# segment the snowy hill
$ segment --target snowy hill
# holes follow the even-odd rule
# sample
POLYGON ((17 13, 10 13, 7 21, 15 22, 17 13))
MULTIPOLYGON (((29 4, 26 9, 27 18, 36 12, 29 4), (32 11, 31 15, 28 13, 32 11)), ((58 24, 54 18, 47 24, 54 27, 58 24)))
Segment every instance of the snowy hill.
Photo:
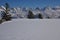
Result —
POLYGON ((2 24, 0 24, 0 40, 60 40, 60 20, 56 19, 58 20, 55 19, 51 20, 47 19, 49 20, 45 19, 41 20, 42 19, 38 20, 40 19, 30 19, 32 20, 28 19, 14 19, 11 21, 9 21, 2 24))

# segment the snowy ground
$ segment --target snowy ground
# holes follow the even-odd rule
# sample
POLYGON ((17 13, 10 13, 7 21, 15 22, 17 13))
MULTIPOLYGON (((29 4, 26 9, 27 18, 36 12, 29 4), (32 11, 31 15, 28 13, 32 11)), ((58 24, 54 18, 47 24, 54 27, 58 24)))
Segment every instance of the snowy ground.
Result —
POLYGON ((41 19, 43 20, 35 19, 29 19, 31 20, 27 19, 16 19, 8 22, 6 22, 2 24, 0 24, 0 40, 60 40, 60 20, 58 19, 41 19))

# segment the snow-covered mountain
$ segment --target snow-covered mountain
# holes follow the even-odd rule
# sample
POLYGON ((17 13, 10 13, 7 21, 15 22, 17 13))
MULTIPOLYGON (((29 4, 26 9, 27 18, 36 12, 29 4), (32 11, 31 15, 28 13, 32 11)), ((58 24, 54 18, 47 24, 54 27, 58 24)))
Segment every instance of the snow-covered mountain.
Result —
MULTIPOLYGON (((49 7, 46 7, 42 9, 36 8, 37 9, 27 8, 20 8, 22 7, 10 8, 9 14, 10 13, 11 14, 13 18, 27 18, 28 12, 30 9, 32 11, 34 15, 41 14, 42 14, 43 18, 48 18, 48 17, 53 19, 60 18, 60 6, 55 6, 57 7, 52 8, 48 6, 49 7)), ((4 6, 0 6, 0 17, 1 15, 1 11, 4 11, 5 9, 5 7, 4 6)))

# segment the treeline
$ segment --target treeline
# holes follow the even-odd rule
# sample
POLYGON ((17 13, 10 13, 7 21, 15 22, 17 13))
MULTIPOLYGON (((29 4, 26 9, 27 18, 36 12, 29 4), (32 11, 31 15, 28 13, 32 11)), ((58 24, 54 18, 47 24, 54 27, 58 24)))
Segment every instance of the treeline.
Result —
MULTIPOLYGON (((3 10, 1 16, 3 17, 1 18, 0 23, 2 23, 2 22, 11 20, 12 18, 11 14, 9 13, 10 9, 10 7, 8 3, 5 3, 5 7, 4 12, 3 10)), ((35 19, 36 17, 35 18, 36 14, 35 16, 31 10, 29 10, 28 13, 27 18, 30 19, 35 19)), ((42 14, 38 13, 40 14, 37 15, 39 19, 43 19, 42 14)))
MULTIPOLYGON (((36 14, 35 16, 32 11, 29 10, 27 18, 29 19, 33 19, 36 18, 36 14)), ((39 19, 43 19, 42 13, 41 15, 40 13, 37 15, 39 19)))

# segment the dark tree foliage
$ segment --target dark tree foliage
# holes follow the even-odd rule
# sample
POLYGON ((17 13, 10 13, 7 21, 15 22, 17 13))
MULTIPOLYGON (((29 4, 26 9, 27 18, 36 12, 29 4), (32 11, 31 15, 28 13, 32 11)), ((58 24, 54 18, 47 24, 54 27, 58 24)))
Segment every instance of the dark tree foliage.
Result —
POLYGON ((60 18, 60 16, 57 17, 60 18))
POLYGON ((9 14, 4 13, 6 12, 2 12, 2 19, 5 19, 6 21, 11 20, 11 15, 9 14))
POLYGON ((32 11, 29 10, 28 14, 28 18, 31 19, 35 18, 34 17, 34 13, 33 15, 32 11))
POLYGON ((49 19, 50 19, 49 15, 48 17, 45 17, 49 19))
POLYGON ((0 25, 2 22, 2 20, 0 20, 0 25))
POLYGON ((39 12, 38 17, 38 18, 43 19, 42 13, 41 15, 39 12))
POLYGON ((6 9, 5 11, 8 15, 9 8, 9 4, 7 3, 5 3, 5 7, 6 9))
POLYGON ((7 3, 5 3, 5 10, 6 11, 2 12, 2 19, 5 19, 6 21, 11 20, 11 14, 9 14, 9 4, 7 3))

